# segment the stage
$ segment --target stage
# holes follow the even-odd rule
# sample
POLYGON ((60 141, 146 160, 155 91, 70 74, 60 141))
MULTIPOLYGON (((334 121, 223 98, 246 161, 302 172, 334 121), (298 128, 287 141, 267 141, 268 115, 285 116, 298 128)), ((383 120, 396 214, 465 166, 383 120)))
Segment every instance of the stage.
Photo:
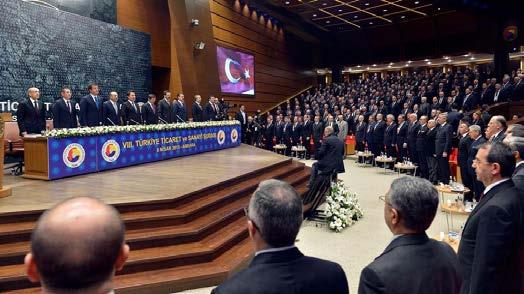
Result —
POLYGON ((305 195, 310 171, 304 164, 275 153, 242 144, 238 147, 209 152, 183 157, 51 181, 33 180, 5 174, 4 184, 13 188, 13 196, 0 199, 0 293, 40 293, 39 285, 30 283, 26 278, 23 263, 24 256, 29 250, 29 240, 36 221, 42 212, 60 201, 75 196, 94 196, 116 206, 126 226, 126 241, 132 249, 123 271, 118 273, 114 281, 117 293, 170 293, 188 289, 207 287, 219 284, 246 264, 254 252, 248 236, 244 211, 253 192, 261 181, 276 178, 287 182, 295 188, 301 196, 305 195))
POLYGON ((51 181, 33 180, 11 175, 4 172, 4 186, 12 187, 13 191, 12 197, 0 198, 0 213, 41 210, 49 208, 61 200, 76 196, 92 196, 97 197, 111 204, 117 204, 169 199, 173 199, 235 178, 250 172, 284 162, 290 158, 246 145, 239 147, 204 153, 190 156, 89 174, 51 181))

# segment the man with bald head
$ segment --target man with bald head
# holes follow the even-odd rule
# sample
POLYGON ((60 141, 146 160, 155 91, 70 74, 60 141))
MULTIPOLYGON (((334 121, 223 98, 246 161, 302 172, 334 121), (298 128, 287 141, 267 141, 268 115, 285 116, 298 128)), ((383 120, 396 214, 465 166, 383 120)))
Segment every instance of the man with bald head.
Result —
POLYGON ((116 271, 122 269, 129 253, 129 246, 125 244, 124 239, 125 228, 118 212, 112 207, 95 198, 85 197, 78 197, 63 201, 44 213, 40 218, 31 237, 31 252, 26 255, 25 262, 27 275, 32 282, 41 282, 44 293, 86 293, 103 294, 112 293, 113 289, 112 280, 116 271))
POLYGON ((39 101, 40 97, 40 92, 38 88, 29 88, 27 92, 28 97, 24 102, 19 103, 16 115, 20 134, 22 136, 29 134, 39 134, 45 130, 46 126, 45 111, 44 104, 39 101))

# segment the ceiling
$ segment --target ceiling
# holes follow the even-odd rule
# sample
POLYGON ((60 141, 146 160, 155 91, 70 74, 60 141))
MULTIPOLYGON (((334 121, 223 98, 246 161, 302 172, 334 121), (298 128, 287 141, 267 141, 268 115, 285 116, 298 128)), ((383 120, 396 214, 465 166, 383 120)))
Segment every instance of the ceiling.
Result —
POLYGON ((452 12, 449 8, 439 7, 429 0, 271 0, 272 4, 277 5, 299 15, 304 20, 325 31, 336 32, 359 30, 374 27, 395 24, 443 13, 452 12))

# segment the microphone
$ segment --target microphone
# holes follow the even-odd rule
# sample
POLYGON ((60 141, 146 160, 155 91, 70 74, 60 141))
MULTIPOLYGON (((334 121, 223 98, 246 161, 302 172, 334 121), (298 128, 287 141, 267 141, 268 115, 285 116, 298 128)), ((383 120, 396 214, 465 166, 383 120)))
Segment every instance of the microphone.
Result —
POLYGON ((175 114, 178 119, 185 123, 186 121, 181 118, 178 114, 175 114))
POLYGON ((110 118, 106 118, 113 124, 111 125, 116 126, 116 125, 110 118))
POLYGON ((164 124, 168 124, 168 122, 163 119, 159 116, 158 115, 158 119, 164 123, 164 124))

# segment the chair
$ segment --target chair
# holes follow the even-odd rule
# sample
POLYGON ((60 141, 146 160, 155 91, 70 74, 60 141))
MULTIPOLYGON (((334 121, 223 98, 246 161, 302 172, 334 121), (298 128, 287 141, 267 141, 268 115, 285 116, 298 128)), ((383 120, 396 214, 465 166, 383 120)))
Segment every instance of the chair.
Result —
POLYGON ((23 170, 24 162, 24 145, 23 140, 20 135, 18 126, 17 122, 6 122, 4 130, 4 163, 11 164, 15 163, 15 165, 9 166, 3 169, 11 169, 11 173, 14 175, 21 175, 23 170))

